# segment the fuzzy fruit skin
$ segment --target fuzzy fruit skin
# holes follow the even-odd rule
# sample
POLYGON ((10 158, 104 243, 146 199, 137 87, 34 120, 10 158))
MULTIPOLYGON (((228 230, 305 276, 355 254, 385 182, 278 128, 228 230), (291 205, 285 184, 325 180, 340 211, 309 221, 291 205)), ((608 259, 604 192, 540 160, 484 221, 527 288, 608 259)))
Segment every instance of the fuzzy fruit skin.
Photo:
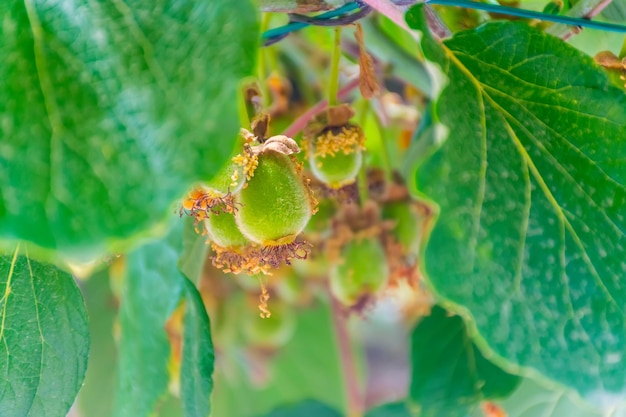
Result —
POLYGON ((339 152, 334 155, 318 156, 314 156, 312 152, 309 157, 310 168, 315 177, 329 186, 329 187, 337 189, 354 182, 362 164, 362 152, 356 149, 353 153, 347 154, 339 152))
POLYGON ((237 199, 241 206, 236 213, 236 220, 240 230, 251 241, 264 245, 273 245, 283 243, 290 243, 305 227, 311 217, 311 204, 309 195, 302 178, 296 171, 294 164, 288 156, 271 151, 267 151, 259 156, 259 163, 252 177, 238 195, 237 199))
POLYGON ((228 163, 208 182, 205 184, 207 188, 220 195, 225 195, 229 193, 234 194, 240 191, 245 181, 243 177, 243 168, 232 163, 228 163), (236 181, 236 185, 233 185, 232 175, 237 172, 238 181, 236 181))
POLYGON ((410 202, 392 202, 384 206, 382 212, 383 219, 388 220, 392 220, 396 223, 392 231, 393 235, 402 246, 406 253, 418 255, 419 250, 422 225, 420 217, 410 202))
POLYGON ((362 297, 375 294, 386 286, 389 275, 388 265, 383 247, 378 240, 370 239, 363 239, 359 241, 352 241, 345 246, 342 252, 343 263, 334 266, 330 275, 330 289, 333 295, 342 303, 347 306, 354 306, 362 297))
POLYGON ((249 242, 239 229, 236 223, 234 215, 228 212, 224 212, 219 214, 214 214, 208 217, 205 221, 205 227, 211 240, 217 245, 223 248, 238 248, 245 247, 249 242))

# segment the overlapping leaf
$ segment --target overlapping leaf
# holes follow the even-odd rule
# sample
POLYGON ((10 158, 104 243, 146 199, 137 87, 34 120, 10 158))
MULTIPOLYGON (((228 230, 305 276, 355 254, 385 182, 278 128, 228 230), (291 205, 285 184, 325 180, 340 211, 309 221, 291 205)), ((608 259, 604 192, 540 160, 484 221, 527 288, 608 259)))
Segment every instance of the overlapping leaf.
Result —
MULTIPOLYGON (((512 363, 536 370, 601 402, 619 399, 626 388, 623 369, 626 358, 626 284, 626 216, 626 95, 609 85, 606 75, 593 61, 565 43, 522 24, 491 23, 457 35, 441 45, 425 32, 422 44, 427 57, 438 64, 449 80, 436 105, 436 116, 451 132, 435 154, 418 168, 415 176, 418 189, 438 204, 440 214, 425 251, 424 269, 438 295, 468 309, 482 338, 478 342, 512 363)), ((406 17, 412 26, 424 30, 426 26, 421 7, 415 7, 406 17)))
POLYGON ((120 326, 119 357, 114 415, 118 417, 146 417, 152 414, 160 397, 166 392, 170 378, 168 367, 170 356, 170 345, 165 329, 165 324, 180 301, 183 291, 183 277, 176 267, 182 246, 181 237, 182 223, 170 231, 168 236, 145 245, 129 254, 127 258, 127 268, 123 281, 119 320, 120 326))
POLYGON ((519 382, 519 377, 507 373, 486 359, 471 340, 461 317, 451 316, 441 307, 435 306, 430 316, 423 319, 413 332, 411 353, 412 361, 412 377, 410 397, 419 407, 421 417, 464 417, 483 400, 504 397, 513 392, 519 382))
POLYGON ((182 359, 180 376, 181 396, 185 417, 207 417, 210 413, 210 395, 213 388, 213 372, 215 359, 209 319, 201 297, 194 284, 190 280, 185 279, 184 287, 185 301, 182 359))
POLYGON ((367 412, 365 417, 412 417, 413 415, 409 410, 408 405, 404 402, 398 402, 394 403, 390 403, 379 406, 367 412))
POLYGON ((61 271, 52 266, 42 264, 29 259, 23 245, 12 256, 0 256, 0 415, 7 416, 42 417, 62 417, 66 415, 82 383, 86 371, 89 348, 89 332, 85 307, 82 296, 71 275, 61 271))
POLYGON ((251 73, 257 45, 258 30, 256 11, 249 0, 190 0, 157 2, 137 0, 96 2, 83 0, 42 2, 9 0, 0 2, 0 62, 0 139, 0 237, 30 240, 40 246, 86 256, 102 251, 119 239, 128 238, 163 219, 174 201, 196 180, 210 178, 230 156, 239 126, 236 107, 237 84, 241 78, 251 73))
POLYGON ((263 417, 339 417, 342 415, 338 411, 333 409, 327 405, 318 401, 310 400, 305 400, 305 401, 292 405, 280 407, 267 414, 263 415, 263 417))

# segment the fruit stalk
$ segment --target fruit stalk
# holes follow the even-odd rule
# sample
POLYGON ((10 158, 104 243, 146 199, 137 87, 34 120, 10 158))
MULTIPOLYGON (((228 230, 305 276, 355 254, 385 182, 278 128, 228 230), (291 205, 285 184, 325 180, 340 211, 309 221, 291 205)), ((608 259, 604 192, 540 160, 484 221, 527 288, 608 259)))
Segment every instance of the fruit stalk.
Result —
POLYGON ((337 103, 337 99, 339 80, 339 63, 341 55, 341 27, 336 27, 334 30, 334 42, 330 73, 329 83, 328 88, 328 100, 329 106, 335 106, 337 103))
POLYGON ((338 352, 343 375, 344 387, 346 398, 346 417, 363 417, 364 402, 355 365, 349 331, 347 324, 348 317, 344 312, 339 302, 335 299, 333 295, 329 292, 332 313, 333 325, 336 338, 338 352))

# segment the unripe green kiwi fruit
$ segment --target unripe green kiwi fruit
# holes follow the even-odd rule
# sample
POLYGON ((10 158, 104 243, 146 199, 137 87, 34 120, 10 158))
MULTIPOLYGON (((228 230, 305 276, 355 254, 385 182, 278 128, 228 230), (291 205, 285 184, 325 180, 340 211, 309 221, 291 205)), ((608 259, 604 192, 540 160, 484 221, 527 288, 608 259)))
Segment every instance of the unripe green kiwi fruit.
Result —
POLYGON ((406 253, 418 255, 422 228, 422 220, 411 202, 405 202, 399 201, 389 203, 384 206, 382 210, 382 217, 386 220, 392 220, 396 223, 391 233, 402 246, 406 253))
POLYGON ((241 248, 247 246, 249 242, 247 238, 242 234, 237 225, 233 213, 224 212, 219 214, 214 214, 208 217, 205 221, 205 227, 211 240, 217 245, 223 248, 241 248))
POLYGON ((245 314, 242 330, 246 341, 254 347, 264 349, 277 349, 283 347, 291 338, 295 332, 296 322, 296 317, 290 306, 281 300, 277 299, 273 299, 270 306, 271 316, 267 318, 260 318, 255 314, 245 314))
POLYGON ((354 182, 362 164, 362 154, 361 150, 356 150, 348 155, 340 151, 333 155, 315 156, 314 151, 309 153, 309 160, 310 168, 315 177, 329 186, 329 187, 337 189, 354 182))
POLYGON ((290 158, 283 154, 272 151, 266 151, 258 156, 258 163, 253 176, 239 193, 237 199, 241 206, 237 210, 235 217, 240 230, 251 241, 264 245, 275 245, 292 242, 299 233, 304 229, 312 214, 310 197, 302 178, 290 158))
POLYGON ((363 239, 350 242, 342 249, 342 262, 334 266, 330 275, 330 289, 332 294, 342 303, 347 306, 355 306, 361 299, 375 294, 385 287, 389 276, 389 269, 384 250, 379 241, 375 239, 363 239))

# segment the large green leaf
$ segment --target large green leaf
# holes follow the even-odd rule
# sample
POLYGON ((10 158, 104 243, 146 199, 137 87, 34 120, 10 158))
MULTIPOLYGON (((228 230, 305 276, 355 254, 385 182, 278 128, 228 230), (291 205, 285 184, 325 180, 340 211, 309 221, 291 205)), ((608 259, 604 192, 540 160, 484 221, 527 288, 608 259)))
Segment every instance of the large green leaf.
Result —
POLYGON ((210 413, 210 396, 213 386, 213 372, 215 359, 209 318, 202 299, 194 284, 189 280, 185 278, 185 304, 182 359, 180 377, 181 397, 186 417, 207 417, 210 413))
POLYGON ((85 375, 89 350, 89 333, 85 306, 82 296, 71 275, 50 266, 30 260, 27 252, 22 246, 17 248, 12 256, 0 256, 0 359, 0 414, 4 416, 64 417, 72 404, 85 375))
POLYGON ((167 364, 170 358, 170 346, 165 329, 166 322, 178 304, 182 295, 184 278, 176 267, 182 248, 182 222, 178 222, 164 238, 151 242, 132 252, 127 257, 127 270, 123 281, 119 320, 121 332, 120 336, 116 399, 113 413, 117 417, 145 417, 152 413, 159 397, 165 393, 168 385, 169 377, 167 364))
POLYGON ((519 382, 519 378, 505 372, 485 358, 471 340, 461 317, 449 315, 443 308, 435 306, 430 315, 422 320, 413 332, 411 352, 412 364, 412 378, 410 392, 410 398, 419 405, 420 416, 429 417, 463 417, 481 401, 485 399, 505 397, 513 391, 519 382))
POLYGON ((172 210, 170 205, 196 180, 210 178, 224 163, 232 151, 239 126, 236 105, 237 83, 243 77, 251 73, 258 39, 256 11, 249 0, 125 0, 98 2, 82 0, 45 2, 8 0, 0 2, 0 14, 4 23, 0 26, 0 135, 2 142, 0 149, 0 237, 29 240, 45 248, 55 248, 76 256, 88 256, 150 227, 172 210))
MULTIPOLYGON (((439 215, 425 250, 423 267, 430 283, 439 296, 465 308, 473 317, 482 347, 520 367, 520 372, 540 372, 602 402, 620 396, 626 390, 623 368, 626 352, 626 286, 622 285, 626 266, 626 219, 623 213, 626 196, 626 95, 610 86, 605 73, 586 56, 560 40, 518 23, 491 23, 460 34, 442 44, 425 34, 421 43, 428 58, 439 65, 449 80, 436 105, 436 117, 451 133, 432 157, 419 166, 415 175, 418 189, 438 204, 439 215)), ((426 26, 421 7, 415 7, 406 16, 411 26, 424 30, 426 26)))

